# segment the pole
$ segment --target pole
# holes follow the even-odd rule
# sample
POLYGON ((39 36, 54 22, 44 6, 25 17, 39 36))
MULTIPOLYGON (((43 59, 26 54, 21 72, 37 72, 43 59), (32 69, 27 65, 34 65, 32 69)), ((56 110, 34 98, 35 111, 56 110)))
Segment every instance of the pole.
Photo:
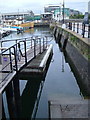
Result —
POLYGON ((64 0, 63 1, 63 24, 64 22, 64 0))

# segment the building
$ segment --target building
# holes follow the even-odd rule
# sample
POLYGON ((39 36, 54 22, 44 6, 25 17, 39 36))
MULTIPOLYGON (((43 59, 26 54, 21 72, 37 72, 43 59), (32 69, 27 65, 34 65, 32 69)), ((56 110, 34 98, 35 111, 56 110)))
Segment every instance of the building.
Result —
POLYGON ((90 13, 90 0, 88 3, 88 13, 90 13))
POLYGON ((79 15, 83 14, 81 13, 83 12, 77 11, 79 10, 70 9, 70 16, 79 15))
MULTIPOLYGON (((58 20, 58 21, 63 19, 63 7, 60 3, 60 5, 48 5, 44 7, 44 12, 54 13, 53 14, 53 18, 57 20, 58 20)), ((69 8, 64 8, 64 15, 65 19, 69 19, 69 8)))
POLYGON ((44 8, 44 12, 52 12, 58 9, 60 9, 61 6, 59 5, 46 5, 44 8))
POLYGON ((46 13, 42 13, 41 16, 43 21, 51 21, 52 17, 53 14, 48 12, 46 13))
POLYGON ((48 5, 44 7, 44 12, 54 13, 53 14, 53 18, 58 21, 63 19, 63 12, 64 14, 64 19, 69 19, 70 16, 78 15, 82 14, 80 11, 71 9, 69 8, 62 8, 64 7, 60 4, 61 5, 48 5))
POLYGON ((6 24, 10 25, 13 24, 11 25, 19 23, 20 24, 25 21, 26 16, 34 16, 34 13, 32 11, 28 11, 26 12, 18 12, 6 13, 2 13, 1 16, 1 21, 4 25, 8 25, 6 24))

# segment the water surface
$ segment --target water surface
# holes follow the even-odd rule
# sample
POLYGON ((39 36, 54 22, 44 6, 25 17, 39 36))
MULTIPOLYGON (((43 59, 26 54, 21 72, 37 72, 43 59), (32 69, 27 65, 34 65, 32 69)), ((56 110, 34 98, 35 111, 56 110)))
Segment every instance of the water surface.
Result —
MULTIPOLYGON (((82 94, 77 83, 77 80, 74 75, 70 67, 68 62, 66 60, 65 62, 65 57, 63 53, 64 52, 61 52, 59 45, 55 43, 54 37, 53 40, 49 43, 53 44, 53 56, 50 63, 47 73, 45 77, 46 78, 38 79, 40 78, 34 79, 28 78, 28 80, 19 80, 20 84, 20 91, 22 108, 22 112, 21 117, 24 118, 31 118, 31 116, 37 118, 48 118, 49 114, 48 113, 48 101, 53 100, 59 100, 62 98, 64 98, 68 100, 69 97, 74 98, 74 97, 79 99, 83 99, 82 94)), ((36 28, 31 30, 30 30, 22 34, 18 34, 14 33, 9 36, 5 38, 4 39, 4 40, 8 39, 21 38, 28 37, 34 35, 42 35, 40 36, 47 35, 51 35, 51 32, 49 28, 36 28)), ((7 106, 5 103, 6 99, 4 99, 4 104, 6 111, 6 115, 8 118, 7 106)), ((6 46, 10 45, 9 43, 7 44, 3 44, 6 46)), ((12 42, 11 44, 13 44, 12 42)), ((5 98, 5 95, 4 96, 5 98)))

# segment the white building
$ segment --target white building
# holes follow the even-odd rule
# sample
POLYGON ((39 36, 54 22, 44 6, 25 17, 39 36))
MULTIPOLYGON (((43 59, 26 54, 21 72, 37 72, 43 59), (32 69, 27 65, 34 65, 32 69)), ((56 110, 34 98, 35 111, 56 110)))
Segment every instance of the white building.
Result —
POLYGON ((18 23, 18 24, 22 24, 20 23, 24 22, 25 17, 28 16, 32 16, 35 14, 31 11, 26 11, 28 12, 17 12, 5 13, 1 13, 0 17, 1 21, 2 24, 5 25, 14 25, 18 23))

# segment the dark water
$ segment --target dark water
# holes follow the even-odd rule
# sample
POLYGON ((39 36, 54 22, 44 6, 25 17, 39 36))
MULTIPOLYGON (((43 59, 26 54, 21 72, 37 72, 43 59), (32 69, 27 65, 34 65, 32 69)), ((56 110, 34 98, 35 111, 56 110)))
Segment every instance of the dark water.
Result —
MULTIPOLYGON (((60 100, 60 98, 64 98, 66 99, 71 97, 72 98, 84 99, 77 83, 77 80, 74 75, 68 63, 68 62, 65 61, 65 57, 63 53, 61 52, 60 48, 53 38, 53 41, 51 41, 51 44, 53 44, 53 56, 52 58, 48 69, 45 78, 40 79, 40 78, 33 79, 29 78, 27 79, 29 80, 19 80, 20 86, 20 95, 22 110, 21 117, 24 118, 31 118, 31 116, 37 118, 48 118, 49 114, 48 113, 48 101, 53 100, 60 100)), ((36 28, 30 31, 25 32, 27 33, 17 35, 16 33, 12 34, 12 35, 7 37, 8 38, 4 38, 4 40, 7 39, 11 39, 13 35, 16 39, 17 38, 26 37, 34 35, 43 35, 41 36, 48 34, 49 36, 51 32, 50 32, 49 28, 36 28)), ((9 117, 9 113, 8 112, 6 99, 5 92, 4 93, 3 97, 4 99, 4 103, 5 111, 7 118, 9 117)))

